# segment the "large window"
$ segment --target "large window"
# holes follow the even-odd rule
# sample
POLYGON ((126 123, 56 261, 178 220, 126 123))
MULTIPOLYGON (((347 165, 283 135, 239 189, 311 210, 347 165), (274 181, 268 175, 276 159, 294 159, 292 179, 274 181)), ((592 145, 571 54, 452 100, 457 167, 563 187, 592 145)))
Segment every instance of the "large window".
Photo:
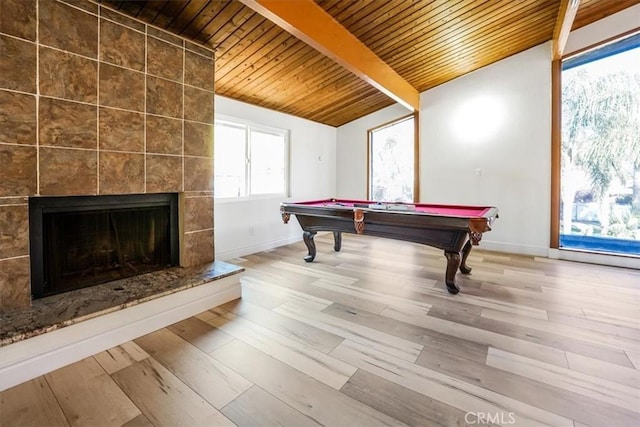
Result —
POLYGON ((368 199, 378 201, 407 202, 416 202, 417 192, 416 141, 415 116, 411 115, 368 131, 369 144, 368 151, 369 160, 368 165, 368 199))
POLYGON ((561 190, 559 247, 582 250, 640 255, 640 34, 635 34, 563 60, 562 67, 562 97, 561 190))
POLYGON ((233 198, 263 195, 288 195, 288 132, 284 130, 271 128, 245 123, 231 119, 215 119, 215 198, 233 198))

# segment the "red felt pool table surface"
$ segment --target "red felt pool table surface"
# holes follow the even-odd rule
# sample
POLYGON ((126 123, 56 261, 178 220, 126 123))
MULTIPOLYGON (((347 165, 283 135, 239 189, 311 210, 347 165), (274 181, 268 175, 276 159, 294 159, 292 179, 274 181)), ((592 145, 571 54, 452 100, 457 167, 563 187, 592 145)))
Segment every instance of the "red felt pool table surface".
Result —
POLYGON ((407 205, 414 208, 412 211, 397 211, 404 212, 411 212, 435 215, 462 217, 483 217, 492 207, 478 206, 444 205, 440 204, 416 204, 389 202, 381 202, 362 200, 338 199, 324 199, 318 200, 289 203, 292 204, 319 207, 337 207, 354 208, 367 206, 379 203, 383 205, 407 205))

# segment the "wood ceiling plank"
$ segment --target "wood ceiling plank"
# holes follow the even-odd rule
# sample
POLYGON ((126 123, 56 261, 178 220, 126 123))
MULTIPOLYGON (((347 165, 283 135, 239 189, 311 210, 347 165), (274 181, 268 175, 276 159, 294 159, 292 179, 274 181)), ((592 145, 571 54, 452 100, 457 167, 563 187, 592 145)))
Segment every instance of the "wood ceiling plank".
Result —
POLYGON ((167 28, 174 16, 178 15, 183 9, 187 4, 186 0, 177 1, 171 0, 165 3, 159 10, 155 17, 150 21, 147 21, 150 23, 161 28, 167 28))
POLYGON ((296 48, 296 39, 286 32, 280 31, 269 43, 244 60, 234 71, 231 79, 226 80, 226 84, 232 85, 234 88, 239 89, 248 81, 260 80, 265 76, 277 65, 283 61, 297 54, 300 47, 296 48))
POLYGON ((580 4, 580 0, 561 0, 554 29, 552 43, 552 56, 553 60, 557 60, 562 57, 572 26, 580 4))
POLYGON ((188 2, 178 15, 172 20, 168 28, 170 28, 175 34, 182 35, 185 30, 202 11, 206 9, 206 7, 210 5, 211 0, 189 0, 188 2))
POLYGON ((414 110, 419 109, 419 94, 416 89, 407 82, 369 49, 311 0, 298 1, 295 8, 291 8, 288 4, 274 0, 241 0, 244 4, 275 21, 279 25, 353 72, 372 85, 406 107, 414 110))
POLYGON ((218 74, 219 71, 225 69, 232 69, 240 60, 236 57, 242 54, 246 49, 250 47, 253 42, 258 39, 267 31, 276 26, 259 14, 256 13, 246 22, 250 24, 237 29, 227 40, 231 43, 236 42, 232 46, 218 49, 219 53, 215 60, 220 63, 216 65, 216 74, 221 77, 225 74, 218 74))
POLYGON ((194 15, 189 23, 182 29, 181 34, 186 37, 193 39, 214 20, 227 4, 225 1, 213 0, 215 1, 209 1, 198 13, 194 15))
MULTIPOLYGON (((527 36, 523 39, 521 34, 517 33, 515 34, 507 32, 500 35, 488 33, 485 39, 478 42, 483 43, 490 44, 496 47, 488 53, 478 54, 479 59, 459 61, 446 58, 467 58, 472 48, 468 48, 467 50, 459 51, 449 57, 443 57, 442 61, 437 63, 431 64, 419 73, 410 77, 412 79, 421 80, 428 76, 429 79, 424 81, 425 86, 422 90, 426 90, 442 82, 442 81, 435 80, 446 71, 455 67, 454 74, 460 75, 464 74, 521 51, 544 42, 546 39, 535 33, 527 36), (483 60, 485 56, 489 60, 483 60)), ((554 15, 554 11, 550 11, 548 16, 539 16, 532 24, 543 24, 549 21, 549 17, 554 15)))
MULTIPOLYGON (((517 26, 518 22, 535 16, 530 8, 511 13, 504 11, 499 14, 492 14, 491 18, 472 24, 465 24, 446 33, 438 41, 428 42, 415 46, 413 50, 413 57, 395 56, 386 60, 401 73, 411 72, 406 67, 415 68, 415 62, 412 58, 424 58, 420 68, 434 64, 440 64, 452 55, 458 55, 462 52, 479 51, 490 49, 486 39, 487 35, 499 36, 499 32, 525 30, 536 33, 540 31, 551 34, 551 27, 527 25, 517 26), (400 57, 400 62, 393 59, 400 57)), ((550 13, 554 13, 553 8, 548 8, 543 16, 548 17, 550 13)))
MULTIPOLYGON (((296 44, 288 40, 284 42, 290 46, 283 53, 276 52, 282 50, 277 47, 272 49, 267 54, 266 49, 262 49, 253 57, 258 57, 256 61, 251 63, 251 67, 245 67, 248 72, 242 73, 241 79, 221 79, 221 84, 226 88, 234 87, 230 91, 230 95, 236 92, 244 92, 252 90, 254 83, 259 85, 259 89, 265 96, 269 96, 265 85, 270 81, 279 81, 281 70, 289 67, 296 68, 305 65, 305 62, 310 60, 314 62, 314 58, 315 54, 309 55, 309 50, 303 50, 301 46, 308 46, 304 43, 296 44), (269 63, 265 62, 268 58, 269 63), (250 76, 246 75, 250 72, 250 76)), ((348 11, 344 10, 339 13, 339 18, 348 11)), ((308 63, 306 69, 312 69, 308 63)), ((305 76, 304 81, 308 81, 308 76, 305 76)), ((289 36, 294 40, 299 40, 294 37, 289 36)), ((322 74, 319 71, 316 75, 322 74)))
MULTIPOLYGON (((420 55, 427 52, 434 47, 452 44, 462 36, 471 39, 474 33, 502 20, 506 17, 513 19, 517 16, 523 16, 523 10, 528 12, 537 5, 522 6, 523 2, 513 2, 505 6, 502 2, 487 2, 477 8, 473 9, 464 9, 455 24, 450 24, 443 27, 437 27, 423 33, 418 41, 413 40, 409 42, 405 41, 399 47, 395 42, 389 44, 383 49, 378 50, 379 54, 394 67, 398 66, 397 57, 406 56, 405 51, 401 46, 406 45, 412 46, 412 55, 420 55)), ((411 58, 407 58, 406 62, 410 62, 411 58)))
POLYGON ((229 73, 237 74, 244 72, 247 67, 252 68, 252 57, 256 55, 263 55, 268 51, 271 41, 275 39, 276 41, 283 40, 290 35, 284 32, 278 27, 267 20, 255 29, 253 33, 244 38, 242 45, 238 44, 239 49, 234 49, 236 53, 232 57, 227 59, 223 65, 215 70, 221 79, 229 73))
POLYGON ((194 38, 210 46, 216 50, 219 44, 234 30, 245 23, 249 19, 253 12, 238 2, 227 2, 224 6, 223 10, 205 26, 201 30, 194 38))
POLYGON ((640 0, 621 0, 613 1, 591 0, 582 0, 581 4, 573 24, 572 30, 575 30, 596 21, 604 18, 640 3, 640 0))
POLYGON ((409 20, 400 22, 401 27, 395 27, 389 32, 385 32, 372 39, 367 41, 379 55, 387 57, 393 53, 397 54, 397 50, 406 51, 408 47, 416 47, 430 42, 434 43, 457 28, 462 20, 468 19, 474 22, 480 19, 486 14, 505 7, 499 2, 485 2, 479 4, 462 2, 445 5, 433 10, 431 14, 417 17, 412 25, 409 20), (458 22, 451 24, 443 24, 442 20, 447 16, 454 17, 458 22))
MULTIPOLYGON (((244 7, 243 10, 251 11, 249 17, 243 21, 239 21, 240 25, 235 25, 236 21, 232 20, 226 24, 228 28, 230 23, 232 25, 228 29, 228 33, 216 46, 217 61, 219 61, 221 66, 227 59, 232 57, 231 51, 244 40, 245 35, 249 34, 257 27, 265 21, 265 18, 248 8, 244 7)), ((246 18, 244 15, 242 18, 246 18)))

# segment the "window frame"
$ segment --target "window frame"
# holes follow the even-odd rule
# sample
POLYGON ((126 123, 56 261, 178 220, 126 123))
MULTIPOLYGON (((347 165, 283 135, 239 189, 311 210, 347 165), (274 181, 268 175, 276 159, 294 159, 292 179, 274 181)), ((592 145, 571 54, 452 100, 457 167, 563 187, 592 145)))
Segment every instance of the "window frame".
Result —
POLYGON ((214 201, 224 203, 241 201, 280 198, 286 198, 290 197, 290 135, 290 130, 286 129, 268 126, 248 120, 226 115, 215 114, 214 122, 214 201), (215 169, 215 128, 218 123, 224 123, 232 126, 244 128, 245 134, 244 140, 245 148, 244 175, 244 186, 245 194, 237 197, 226 197, 216 196, 215 187, 216 172, 215 169), (251 131, 264 133, 284 137, 284 187, 283 192, 254 194, 251 194, 251 131))
MULTIPOLYGON (((630 30, 569 53, 565 54, 561 58, 552 60, 551 67, 551 90, 552 94, 551 111, 551 177, 550 230, 550 248, 560 250, 576 250, 560 248, 561 189, 562 125, 562 80, 563 62, 591 51, 598 50, 625 38, 640 34, 640 26, 630 30)), ((621 257, 628 256, 623 254, 615 254, 621 257)), ((602 253, 592 252, 596 254, 602 253)))
POLYGON ((372 138, 374 132, 385 128, 413 117, 414 125, 414 160, 413 195, 413 203, 418 203, 420 199, 419 192, 419 163, 419 111, 414 111, 414 112, 387 122, 367 130, 367 152, 366 159, 367 163, 366 184, 366 194, 367 200, 372 200, 371 195, 371 176, 372 172, 371 163, 372 138))

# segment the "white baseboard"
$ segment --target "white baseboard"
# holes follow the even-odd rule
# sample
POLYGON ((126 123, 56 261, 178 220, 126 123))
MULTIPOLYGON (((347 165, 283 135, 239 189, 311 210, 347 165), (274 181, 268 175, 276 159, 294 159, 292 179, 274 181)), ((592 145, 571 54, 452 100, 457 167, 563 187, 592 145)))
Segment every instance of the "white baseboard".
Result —
POLYGON ((5 346, 0 347, 0 391, 4 390, 95 354, 172 324, 211 308, 241 297, 240 274, 236 274, 212 282, 78 323, 50 332, 5 346))
POLYGON ((527 245, 506 243, 502 242, 488 241, 482 240, 477 248, 486 250, 525 255, 547 257, 548 255, 548 247, 542 247, 527 245))
POLYGON ((548 257, 552 259, 556 259, 580 262, 618 267, 637 269, 640 270, 640 258, 629 256, 620 256, 594 253, 571 250, 549 249, 548 253, 548 257))
POLYGON ((225 261, 268 250, 281 246, 302 241, 302 232, 299 235, 292 237, 285 238, 273 241, 263 242, 244 247, 227 250, 219 251, 216 250, 215 258, 220 260, 225 261))

